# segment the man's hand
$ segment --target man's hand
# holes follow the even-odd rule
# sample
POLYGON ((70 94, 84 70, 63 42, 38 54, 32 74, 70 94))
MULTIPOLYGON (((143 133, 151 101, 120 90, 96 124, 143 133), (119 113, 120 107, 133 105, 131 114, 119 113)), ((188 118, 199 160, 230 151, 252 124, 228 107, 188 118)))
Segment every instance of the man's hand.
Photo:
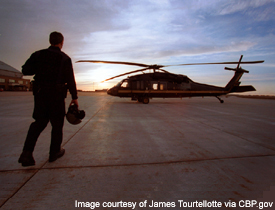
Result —
POLYGON ((79 104, 78 106, 78 100, 77 99, 73 99, 70 104, 70 106, 73 104, 77 105, 78 108, 79 104))

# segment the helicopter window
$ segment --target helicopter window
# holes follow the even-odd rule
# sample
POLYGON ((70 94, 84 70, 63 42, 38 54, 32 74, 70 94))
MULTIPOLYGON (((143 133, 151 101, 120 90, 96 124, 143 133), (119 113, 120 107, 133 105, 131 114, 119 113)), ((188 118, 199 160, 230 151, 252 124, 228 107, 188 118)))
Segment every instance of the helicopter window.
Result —
POLYGON ((143 90, 144 88, 144 82, 142 81, 136 81, 132 80, 131 83, 131 88, 134 90, 143 90))
POLYGON ((123 81, 123 83, 121 85, 122 88, 128 88, 129 86, 129 84, 127 80, 125 81, 123 81))
POLYGON ((152 86, 153 90, 157 90, 158 88, 158 83, 153 83, 152 86))
POLYGON ((160 82, 159 87, 160 90, 166 90, 167 88, 167 82, 160 82))
POLYGON ((151 85, 152 89, 155 90, 167 90, 167 82, 159 81, 161 82, 153 81, 152 80, 151 85))
POLYGON ((121 83, 121 81, 119 82, 114 86, 119 87, 120 87, 121 83))
POLYGON ((132 82, 133 87, 132 85, 133 89, 135 86, 137 90, 143 90, 144 88, 143 81, 134 81, 136 82, 132 82))

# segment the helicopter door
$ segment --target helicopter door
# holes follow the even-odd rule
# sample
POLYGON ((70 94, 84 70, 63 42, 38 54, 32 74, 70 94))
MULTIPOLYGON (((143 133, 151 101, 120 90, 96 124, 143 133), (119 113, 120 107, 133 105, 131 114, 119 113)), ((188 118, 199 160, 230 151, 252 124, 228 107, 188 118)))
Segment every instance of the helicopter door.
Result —
POLYGON ((137 81, 134 83, 133 84, 133 90, 135 86, 136 88, 136 90, 143 90, 144 88, 144 83, 141 79, 141 81, 137 81))
POLYGON ((159 90, 167 90, 167 82, 159 82, 159 90))

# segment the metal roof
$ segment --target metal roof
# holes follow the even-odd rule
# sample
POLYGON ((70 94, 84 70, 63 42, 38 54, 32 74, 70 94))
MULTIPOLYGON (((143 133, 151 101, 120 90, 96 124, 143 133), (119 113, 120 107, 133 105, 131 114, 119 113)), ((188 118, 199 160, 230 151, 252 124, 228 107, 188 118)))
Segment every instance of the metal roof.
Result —
POLYGON ((23 74, 18 70, 11 66, 1 61, 0 62, 0 75, 5 76, 20 78, 22 78, 23 74))

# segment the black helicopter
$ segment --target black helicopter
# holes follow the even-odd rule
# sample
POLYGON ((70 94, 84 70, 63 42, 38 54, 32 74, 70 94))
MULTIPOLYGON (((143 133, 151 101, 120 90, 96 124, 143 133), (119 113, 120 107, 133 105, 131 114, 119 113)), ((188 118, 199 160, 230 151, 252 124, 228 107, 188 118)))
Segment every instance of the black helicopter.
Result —
POLYGON ((129 97, 145 104, 149 104, 149 98, 180 98, 185 97, 208 96, 214 96, 222 103, 224 102, 219 96, 234 92, 240 92, 255 91, 254 87, 250 85, 246 86, 240 86, 240 79, 244 73, 248 73, 250 72, 240 67, 240 64, 249 64, 262 63, 265 61, 248 61, 242 62, 243 55, 242 54, 238 62, 229 62, 207 63, 197 63, 173 65, 149 65, 138 63, 126 62, 110 61, 88 60, 81 60, 76 62, 89 62, 96 63, 119 64, 139 66, 145 68, 118 75, 102 81, 103 82, 119 77, 134 73, 141 72, 148 70, 153 70, 153 72, 140 74, 129 77, 123 80, 113 87, 107 90, 108 95, 123 97, 129 97), (237 64, 237 68, 231 68, 225 67, 225 70, 230 70, 235 71, 235 74, 225 87, 221 87, 205 84, 198 83, 193 81, 185 75, 178 74, 174 74, 162 69, 163 67, 191 65, 208 65, 211 64, 237 64))

